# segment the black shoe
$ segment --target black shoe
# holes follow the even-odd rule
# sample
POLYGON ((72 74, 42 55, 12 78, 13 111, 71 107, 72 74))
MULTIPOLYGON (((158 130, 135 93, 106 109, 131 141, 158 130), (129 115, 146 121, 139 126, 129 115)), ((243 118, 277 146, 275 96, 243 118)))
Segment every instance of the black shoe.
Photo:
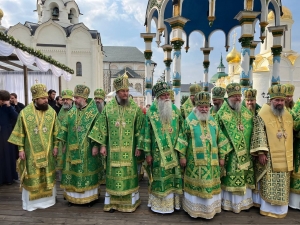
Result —
POLYGON ((94 204, 94 202, 90 202, 89 204, 88 202, 88 207, 91 208, 94 204))
POLYGON ((73 205, 73 203, 69 202, 68 203, 68 207, 74 206, 73 205))
POLYGON ((112 213, 116 212, 115 211, 115 209, 111 209, 107 212, 112 213))

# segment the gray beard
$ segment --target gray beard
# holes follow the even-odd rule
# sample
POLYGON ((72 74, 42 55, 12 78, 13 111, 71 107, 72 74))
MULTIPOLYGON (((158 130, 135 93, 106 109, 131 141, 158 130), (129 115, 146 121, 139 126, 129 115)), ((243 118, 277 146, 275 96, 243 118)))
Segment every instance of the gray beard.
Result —
POLYGON ((243 102, 235 102, 235 103, 228 99, 228 102, 231 108, 236 111, 239 112, 241 111, 242 103, 243 102))
POLYGON ((67 111, 68 110, 70 109, 72 105, 70 105, 66 103, 62 105, 62 108, 67 111))
POLYGON ((279 117, 283 116, 284 112, 284 107, 281 109, 276 109, 272 103, 271 104, 271 110, 274 115, 278 117, 279 117))
POLYGON ((128 106, 129 104, 129 98, 127 99, 120 99, 118 95, 116 95, 116 99, 118 103, 122 106, 128 106))
POLYGON ((101 113, 104 108, 104 102, 96 102, 96 103, 99 113, 101 113))
POLYGON ((158 99, 158 112, 160 117, 160 121, 164 124, 170 124, 172 119, 172 104, 171 100, 162 100, 158 99))
POLYGON ((81 109, 87 105, 85 103, 81 104, 83 103, 78 103, 78 106, 76 103, 75 105, 77 109, 81 109), (86 105, 83 105, 84 104, 86 105))
POLYGON ((198 120, 202 121, 206 121, 208 120, 210 116, 210 112, 209 111, 206 113, 202 113, 196 108, 194 108, 193 111, 195 114, 198 120))

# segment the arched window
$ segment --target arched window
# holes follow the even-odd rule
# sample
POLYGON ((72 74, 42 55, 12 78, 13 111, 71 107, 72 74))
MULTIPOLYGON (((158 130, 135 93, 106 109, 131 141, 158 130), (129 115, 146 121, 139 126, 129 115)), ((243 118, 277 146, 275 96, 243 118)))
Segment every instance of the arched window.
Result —
POLYGON ((81 62, 77 62, 76 65, 76 76, 82 76, 82 66, 81 62))

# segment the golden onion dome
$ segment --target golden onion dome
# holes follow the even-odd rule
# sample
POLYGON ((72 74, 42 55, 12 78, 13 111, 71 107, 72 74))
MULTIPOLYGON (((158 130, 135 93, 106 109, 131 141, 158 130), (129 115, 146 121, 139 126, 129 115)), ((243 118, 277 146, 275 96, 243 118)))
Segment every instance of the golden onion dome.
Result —
POLYGON ((4 13, 2 9, 0 9, 0 19, 2 19, 4 15, 4 13))
MULTIPOLYGON (((283 14, 281 17, 281 19, 292 20, 293 18, 291 11, 287 7, 283 6, 282 8, 283 14)), ((274 17, 274 13, 272 10, 268 15, 268 21, 270 21, 274 20, 275 16, 274 17)))
POLYGON ((226 59, 229 64, 232 63, 239 63, 241 60, 241 53, 237 51, 235 47, 233 47, 233 49, 229 53, 226 58, 226 59))

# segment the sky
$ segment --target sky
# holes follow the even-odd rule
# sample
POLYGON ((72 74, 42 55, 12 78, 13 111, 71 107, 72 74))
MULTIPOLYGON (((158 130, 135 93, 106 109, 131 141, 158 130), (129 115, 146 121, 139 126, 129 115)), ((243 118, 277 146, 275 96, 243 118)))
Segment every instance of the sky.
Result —
MULTIPOLYGON (((149 0, 76 0, 82 14, 79 21, 84 23, 90 30, 98 30, 101 36, 101 41, 104 46, 135 46, 143 52, 145 49, 144 40, 140 37, 140 33, 145 33, 146 29, 144 25, 146 8, 149 0)), ((189 52, 187 54, 183 48, 182 52, 182 83, 191 83, 203 81, 203 54, 200 50, 203 45, 203 40, 200 34, 195 34, 191 35, 189 52)), ((4 12, 4 16, 2 20, 2 26, 8 27, 19 23, 23 24, 27 21, 33 22, 37 22, 37 13, 32 11, 36 9, 36 0, 0 0, 0 7, 4 12)), ((227 67, 226 57, 227 53, 224 47, 224 35, 220 32, 215 32, 212 37, 211 42, 214 49, 210 55, 210 65, 209 78, 213 76, 217 71, 217 66, 219 65, 221 54, 223 55, 223 64, 227 67)), ((292 49, 300 54, 300 21, 299 4, 300 0, 282 0, 282 4, 290 9, 293 15, 294 22, 292 34, 292 49)), ((152 49, 153 53, 152 60, 157 63, 154 73, 154 82, 162 75, 165 68, 163 61, 164 57, 162 48, 158 47, 154 39, 152 45, 152 49)), ((156 32, 156 28, 152 21, 152 32, 156 32)), ((236 30, 238 38, 240 35, 240 30, 238 27, 236 30)), ((241 46, 238 42, 236 46, 239 51, 241 46)), ((258 40, 259 32, 256 33, 255 40, 258 40)), ((256 48, 256 55, 259 51, 259 48, 256 48)))

